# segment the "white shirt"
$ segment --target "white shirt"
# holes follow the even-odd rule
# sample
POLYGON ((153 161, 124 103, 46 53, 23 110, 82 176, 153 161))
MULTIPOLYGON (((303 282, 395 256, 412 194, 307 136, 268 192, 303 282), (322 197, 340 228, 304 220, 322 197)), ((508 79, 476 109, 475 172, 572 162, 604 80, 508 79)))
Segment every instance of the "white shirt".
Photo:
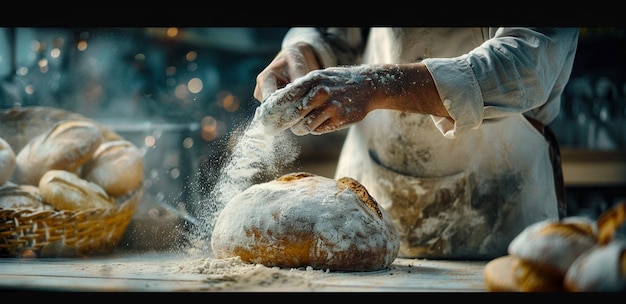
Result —
POLYGON ((283 39, 283 46, 299 41, 306 41, 312 44, 324 67, 365 63, 403 63, 423 61, 432 74, 440 96, 452 118, 432 117, 439 129, 446 137, 453 138, 472 128, 479 127, 484 119, 500 118, 515 113, 523 113, 548 125, 559 113, 561 94, 569 79, 578 42, 578 28, 370 28, 368 42, 361 34, 361 30, 357 28, 338 28, 327 30, 357 54, 351 57, 340 53, 325 41, 318 30, 311 28, 292 28, 283 39), (432 40, 443 37, 448 41, 443 49, 432 49, 432 40))

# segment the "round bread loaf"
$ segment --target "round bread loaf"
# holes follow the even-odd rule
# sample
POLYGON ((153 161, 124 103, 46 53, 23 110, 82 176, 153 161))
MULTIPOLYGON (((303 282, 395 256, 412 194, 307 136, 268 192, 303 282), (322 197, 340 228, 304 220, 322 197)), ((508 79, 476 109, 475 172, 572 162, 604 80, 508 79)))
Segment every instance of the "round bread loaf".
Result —
POLYGON ((0 188, 0 209, 26 209, 35 211, 38 210, 49 210, 54 209, 49 205, 44 203, 43 197, 40 192, 38 187, 30 185, 17 185, 12 183, 8 183, 1 187, 0 188))
POLYGON ((364 186, 349 177, 336 180, 304 172, 287 174, 269 182, 254 185, 233 197, 220 212, 215 224, 211 240, 211 247, 216 258, 226 258, 238 256, 245 262, 262 264, 269 267, 297 268, 302 267, 338 271, 370 271, 382 269, 391 265, 397 256, 399 248, 399 234, 387 212, 370 196, 364 186))
POLYGON ((595 246, 597 243, 597 228, 594 220, 584 217, 569 217, 559 220, 550 219, 538 222, 527 227, 509 243, 508 254, 518 257, 528 263, 532 264, 546 272, 546 275, 555 275, 563 277, 574 260, 583 253, 595 246))
POLYGON ((0 186, 5 184, 11 177, 16 167, 16 156, 14 151, 8 142, 0 136, 0 186))
POLYGON ((103 142, 94 153, 91 159, 84 164, 81 170, 81 177, 99 185, 112 197, 120 197, 138 188, 143 181, 143 157, 141 152, 131 141, 121 140, 113 141, 103 142))
POLYGON ((62 170, 50 170, 41 177, 39 184, 39 189, 45 201, 51 205, 57 210, 82 210, 94 208, 109 208, 116 202, 98 185, 83 179, 74 173, 62 170))
POLYGON ((86 162, 90 159, 102 141, 102 133, 100 129, 95 123, 84 120, 68 120, 58 122, 46 132, 38 135, 32 138, 25 147, 20 150, 16 157, 17 166, 14 175, 13 181, 18 184, 28 184, 37 186, 42 175, 48 171, 54 169, 75 172, 86 162))
POLYGON ((567 272, 564 279, 564 286, 568 291, 579 292, 622 292, 626 291, 626 241, 622 240, 617 240, 609 243, 603 246, 598 246, 582 255, 576 259, 567 272))
POLYGON ((562 283, 563 281, 561 276, 549 274, 517 257, 509 255, 490 260, 485 266, 483 274, 485 283, 487 290, 495 292, 560 292, 565 291, 562 283))

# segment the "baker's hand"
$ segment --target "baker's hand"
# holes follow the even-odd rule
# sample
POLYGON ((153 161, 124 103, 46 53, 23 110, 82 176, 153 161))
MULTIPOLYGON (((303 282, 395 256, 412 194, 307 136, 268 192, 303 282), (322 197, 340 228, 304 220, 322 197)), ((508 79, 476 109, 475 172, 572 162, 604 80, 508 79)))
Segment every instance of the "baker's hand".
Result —
POLYGON ((439 95, 431 74, 423 63, 367 65, 344 67, 335 67, 312 71, 290 83, 268 96, 258 109, 255 115, 261 122, 267 132, 273 133, 291 128, 292 132, 297 135, 329 133, 345 128, 364 119, 369 112, 378 109, 387 109, 415 113, 430 114, 442 117, 450 117, 439 95))
POLYGON ((256 76, 256 86, 254 92, 254 96, 258 101, 263 101, 271 94, 284 87, 295 79, 305 75, 309 72, 320 68, 321 67, 312 48, 307 44, 303 43, 299 43, 281 50, 269 65, 260 73, 256 76))
POLYGON ((336 67, 313 71, 308 74, 297 79, 284 88, 277 91, 263 102, 257 115, 261 117, 261 122, 267 126, 274 126, 273 130, 279 131, 290 128, 295 135, 315 134, 323 134, 342 129, 363 119, 370 111, 379 107, 388 97, 398 97, 402 89, 398 87, 403 83, 400 70, 394 65, 385 66, 366 66, 336 67))

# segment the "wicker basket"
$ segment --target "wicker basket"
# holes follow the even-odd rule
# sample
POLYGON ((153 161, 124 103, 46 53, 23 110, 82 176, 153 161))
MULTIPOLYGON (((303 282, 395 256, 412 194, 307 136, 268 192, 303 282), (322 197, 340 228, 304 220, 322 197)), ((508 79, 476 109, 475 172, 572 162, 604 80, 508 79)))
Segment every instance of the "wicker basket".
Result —
MULTIPOLYGON (((116 204, 109 208, 96 208, 85 210, 39 210, 17 209, 0 209, 0 256, 21 257, 25 256, 48 257, 72 257, 98 255, 112 252, 122 237, 143 195, 143 187, 141 186, 126 196, 116 199, 116 204)), ((58 109, 46 107, 27 107, 0 112, 0 137, 4 138, 13 148, 17 152, 34 136, 44 132, 51 126, 59 121, 67 119, 88 119, 78 114, 58 109)), ((106 127, 101 126, 107 141, 122 138, 106 127)))
POLYGON ((119 203, 110 208, 98 208, 76 211, 63 210, 59 211, 50 210, 38 211, 23 209, 0 209, 0 255, 17 257, 34 255, 40 257, 68 257, 96 255, 109 253, 116 247, 132 218, 136 206, 141 199, 143 190, 139 189, 119 203))

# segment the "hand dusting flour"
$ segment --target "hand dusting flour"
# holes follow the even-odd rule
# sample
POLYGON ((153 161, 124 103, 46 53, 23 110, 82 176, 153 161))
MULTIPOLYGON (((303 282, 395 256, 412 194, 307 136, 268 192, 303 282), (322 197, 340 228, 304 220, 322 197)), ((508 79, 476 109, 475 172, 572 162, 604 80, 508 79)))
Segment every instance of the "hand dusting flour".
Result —
POLYGON ((295 286, 307 286, 312 278, 324 276, 324 271, 307 268, 286 270, 275 267, 267 267, 260 264, 251 264, 242 262, 239 258, 215 259, 212 254, 210 247, 210 241, 215 221, 223 208, 233 197, 256 183, 255 177, 260 173, 277 175, 281 168, 295 161, 300 151, 290 134, 274 128, 278 124, 271 121, 279 119, 280 115, 274 114, 281 109, 273 108, 267 101, 257 108, 254 117, 246 127, 244 131, 236 140, 228 160, 220 170, 218 179, 209 197, 201 202, 202 206, 200 216, 202 226, 197 228, 190 237, 192 244, 196 244, 192 251, 199 251, 203 258, 186 261, 180 264, 179 272, 208 274, 207 281, 217 289, 249 289, 254 287, 281 286, 287 288, 295 286))
POLYGON ((275 104, 270 101, 266 101, 257 108, 254 117, 246 127, 243 133, 237 137, 228 160, 219 171, 218 179, 209 197, 203 201, 199 202, 202 206, 200 212, 201 227, 196 227, 197 231, 193 231, 191 236, 192 242, 205 245, 198 245, 203 252, 210 252, 210 240, 215 220, 225 205, 236 195, 257 182, 256 177, 260 174, 276 176, 282 167, 290 164, 296 160, 300 150, 289 133, 275 130, 270 119, 279 119, 279 115, 273 114, 281 109, 268 106, 275 104))

